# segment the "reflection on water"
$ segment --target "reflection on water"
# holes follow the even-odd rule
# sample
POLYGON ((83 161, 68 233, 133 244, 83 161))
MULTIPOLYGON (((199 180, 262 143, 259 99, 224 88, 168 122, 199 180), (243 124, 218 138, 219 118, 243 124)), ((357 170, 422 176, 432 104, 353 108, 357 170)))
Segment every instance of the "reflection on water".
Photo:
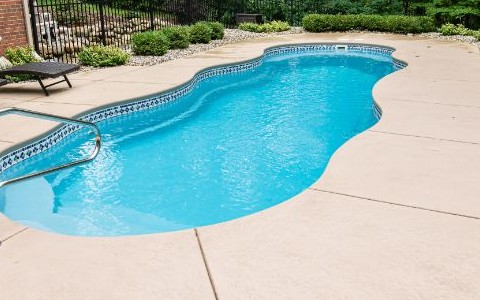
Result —
MULTIPOLYGON (((394 71, 390 59, 348 54, 342 55, 322 54, 318 55, 292 55, 270 59, 254 70, 207 79, 186 96, 155 109, 105 121, 99 124, 103 139, 103 147, 97 159, 85 165, 7 187, 0 191, 0 209, 10 218, 36 228, 74 235, 101 236, 137 234, 170 231, 212 224, 236 218, 273 206, 303 191, 320 177, 334 151, 350 138, 372 126, 376 121, 373 113, 371 93, 373 85, 382 77, 394 71)), ((37 157, 35 162, 25 162, 2 175, 11 176, 58 163, 58 159, 66 160, 86 155, 93 145, 85 142, 87 133, 79 133, 68 141, 37 157)))

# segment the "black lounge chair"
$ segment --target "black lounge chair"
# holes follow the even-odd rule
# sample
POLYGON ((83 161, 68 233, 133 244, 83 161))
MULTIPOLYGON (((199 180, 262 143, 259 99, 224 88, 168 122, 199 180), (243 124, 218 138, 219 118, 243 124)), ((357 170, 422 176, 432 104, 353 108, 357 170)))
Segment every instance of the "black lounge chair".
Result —
MULTIPOLYGON (((0 78, 10 75, 26 74, 35 76, 46 96, 50 96, 46 88, 60 83, 65 81, 71 89, 72 86, 66 75, 72 72, 79 70, 80 66, 79 65, 62 63, 60 62, 33 62, 25 64, 14 66, 10 68, 6 69, 0 71, 0 78), (55 78, 60 76, 63 76, 64 79, 53 83, 48 85, 44 85, 41 78, 55 78)), ((6 84, 0 82, 0 86, 6 84)))

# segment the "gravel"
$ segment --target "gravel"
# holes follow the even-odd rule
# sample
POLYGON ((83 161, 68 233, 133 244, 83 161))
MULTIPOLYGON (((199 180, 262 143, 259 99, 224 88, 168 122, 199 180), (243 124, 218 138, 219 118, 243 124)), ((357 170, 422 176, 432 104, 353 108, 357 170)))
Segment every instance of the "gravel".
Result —
POLYGON ((468 43, 473 45, 477 47, 480 53, 480 41, 475 38, 471 36, 454 35, 450 36, 445 36, 437 32, 432 32, 430 33, 424 33, 419 35, 419 37, 424 37, 438 39, 443 40, 458 41, 468 43))

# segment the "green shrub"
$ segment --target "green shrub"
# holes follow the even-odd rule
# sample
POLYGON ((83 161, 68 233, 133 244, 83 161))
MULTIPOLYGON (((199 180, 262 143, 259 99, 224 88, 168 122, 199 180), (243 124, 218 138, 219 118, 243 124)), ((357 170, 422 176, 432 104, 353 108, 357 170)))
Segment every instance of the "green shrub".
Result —
POLYGON ((203 43, 205 44, 210 42, 212 38, 213 31, 211 27, 204 22, 198 22, 191 26, 189 31, 190 35, 190 42, 195 44, 198 43, 203 43))
POLYGON ((471 30, 470 35, 474 37, 479 41, 480 41, 480 30, 475 30, 477 31, 471 30))
POLYGON ((169 42, 169 48, 172 49, 181 49, 188 48, 188 47, 190 43, 189 38, 189 31, 188 27, 184 26, 177 26, 173 27, 169 27, 162 30, 163 34, 168 38, 169 42))
POLYGON ((305 30, 312 32, 337 31, 358 30, 365 30, 398 33, 417 33, 433 31, 435 28, 433 20, 429 17, 423 17, 401 16, 393 15, 389 16, 371 15, 331 15, 311 14, 304 17, 302 22, 305 30))
POLYGON ((287 31, 290 29, 290 25, 286 22, 280 21, 272 21, 269 23, 273 29, 274 32, 278 32, 287 31))
POLYGON ((248 22, 244 22, 246 23, 241 23, 238 28, 241 30, 252 32, 260 32, 261 24, 259 24, 248 22))
MULTIPOLYGON (((19 47, 13 47, 7 48, 4 52, 4 56, 14 65, 21 65, 27 63, 41 61, 35 57, 35 53, 33 48, 28 46, 19 47)), ((16 82, 35 79, 35 77, 31 75, 14 75, 12 76, 6 76, 6 80, 7 79, 11 81, 16 82)))
POLYGON ((453 24, 448 23, 441 26, 438 31, 444 35, 455 35, 472 36, 479 40, 480 40, 480 31, 478 30, 472 30, 465 27, 464 25, 460 24, 455 25, 453 24))
POLYGON ((239 29, 246 31, 261 33, 265 33, 278 32, 289 30, 290 28, 289 24, 287 22, 277 21, 273 21, 268 23, 260 24, 253 23, 245 22, 247 23, 242 23, 239 25, 239 29))
POLYGON ((442 33, 444 35, 469 35, 470 30, 462 25, 463 24, 456 25, 448 23, 443 25, 442 25, 438 32, 442 33))
POLYGON ((85 48, 79 53, 79 57, 80 63, 84 65, 97 67, 116 66, 125 64, 130 59, 130 55, 121 49, 113 46, 102 46, 94 45, 85 48))
POLYGON ((147 32, 135 33, 132 37, 132 48, 135 54, 140 55, 151 55, 162 56, 168 51, 169 47, 169 39, 160 31, 145 31, 147 32))
POLYGON ((218 22, 208 22, 207 24, 212 30, 211 40, 218 40, 223 39, 224 35, 224 29, 225 31, 224 25, 218 22))

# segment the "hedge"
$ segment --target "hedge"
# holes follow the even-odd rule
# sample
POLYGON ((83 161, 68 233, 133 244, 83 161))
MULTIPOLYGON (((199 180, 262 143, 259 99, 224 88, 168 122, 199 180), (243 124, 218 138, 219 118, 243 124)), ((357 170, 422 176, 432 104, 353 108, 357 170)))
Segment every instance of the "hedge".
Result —
POLYGON ((304 27, 306 31, 314 32, 337 31, 359 30, 363 30, 398 33, 418 33, 435 31, 435 25, 433 19, 429 17, 420 17, 393 15, 386 16, 376 15, 335 15, 311 14, 305 16, 302 21, 304 27))

